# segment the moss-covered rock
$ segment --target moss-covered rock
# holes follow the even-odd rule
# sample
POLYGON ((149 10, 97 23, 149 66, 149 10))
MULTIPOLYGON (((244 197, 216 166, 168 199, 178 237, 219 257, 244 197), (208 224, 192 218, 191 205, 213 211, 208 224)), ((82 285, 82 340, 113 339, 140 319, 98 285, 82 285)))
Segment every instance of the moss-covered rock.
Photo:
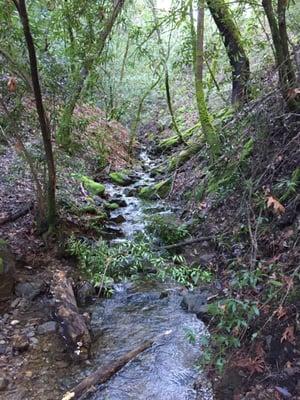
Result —
POLYGON ((108 210, 115 210, 119 208, 119 204, 115 203, 111 202, 113 203, 106 202, 108 203, 105 203, 104 207, 108 210))
POLYGON ((148 187, 144 187, 140 189, 139 193, 139 197, 149 200, 153 200, 157 198, 165 198, 168 196, 171 189, 172 180, 171 179, 168 179, 161 181, 154 185, 148 187))
POLYGON ((105 192, 105 187, 103 184, 96 182, 90 178, 86 176, 81 176, 81 181, 86 189, 90 192, 95 195, 99 195, 100 196, 104 194, 105 192))
POLYGON ((132 183, 133 181, 128 175, 127 171, 120 171, 116 172, 113 172, 109 174, 110 179, 116 184, 120 185, 121 186, 126 186, 132 183))

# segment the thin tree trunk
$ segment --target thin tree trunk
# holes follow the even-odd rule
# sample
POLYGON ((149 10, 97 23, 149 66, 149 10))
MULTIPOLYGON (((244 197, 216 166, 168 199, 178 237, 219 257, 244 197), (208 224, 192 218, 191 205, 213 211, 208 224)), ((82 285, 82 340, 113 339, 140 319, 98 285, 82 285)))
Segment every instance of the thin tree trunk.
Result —
POLYGON ((232 104, 237 106, 241 105, 247 101, 247 86, 250 76, 250 70, 249 61, 242 44, 241 41, 240 33, 231 15, 228 7, 224 0, 207 0, 207 4, 210 10, 212 16, 223 38, 225 47, 232 67, 232 104))
POLYGON ((204 10, 205 0, 198 0, 197 4, 198 8, 197 17, 197 32, 195 32, 192 7, 190 10, 191 24, 191 31, 193 46, 194 69, 197 105, 203 134, 210 151, 211 160, 214 161, 219 156, 220 150, 220 140, 219 136, 215 130, 210 117, 207 107, 203 85, 203 65, 204 57, 203 59, 204 39, 204 10))
POLYGON ((286 14, 287 0, 278 0, 278 8, 277 6, 278 20, 279 34, 281 39, 282 51, 285 65, 286 77, 290 87, 294 86, 296 82, 296 77, 291 58, 289 49, 287 29, 286 22, 286 14))
POLYGON ((41 129, 46 159, 48 173, 47 204, 47 221, 48 229, 54 228, 56 220, 56 176, 55 165, 52 147, 50 126, 45 113, 39 79, 37 61, 34 43, 31 31, 26 7, 25 0, 14 0, 14 2, 20 17, 23 28, 25 38, 29 55, 31 74, 33 88, 38 116, 41 129))
POLYGON ((115 4, 112 12, 109 18, 105 21, 104 26, 100 34, 98 51, 96 56, 92 59, 85 60, 80 70, 78 80, 74 90, 73 91, 67 105, 63 111, 60 126, 58 131, 57 136, 58 143, 62 145, 66 150, 70 150, 71 141, 71 137, 72 121, 74 110, 83 90, 85 83, 94 64, 96 59, 100 57, 104 49, 107 39, 111 32, 117 18, 123 7, 125 0, 118 0, 115 4))

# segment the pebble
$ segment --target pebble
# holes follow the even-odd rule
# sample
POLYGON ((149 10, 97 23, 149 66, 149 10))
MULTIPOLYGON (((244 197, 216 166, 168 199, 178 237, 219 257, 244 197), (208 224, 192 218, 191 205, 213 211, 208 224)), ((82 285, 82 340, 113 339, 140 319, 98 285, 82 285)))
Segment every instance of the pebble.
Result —
POLYGON ((13 338, 12 342, 12 346, 14 351, 22 352, 26 351, 29 347, 29 341, 26 335, 15 335, 13 338))
POLYGON ((20 323, 20 321, 18 320, 12 320, 10 324, 13 326, 14 326, 20 323))

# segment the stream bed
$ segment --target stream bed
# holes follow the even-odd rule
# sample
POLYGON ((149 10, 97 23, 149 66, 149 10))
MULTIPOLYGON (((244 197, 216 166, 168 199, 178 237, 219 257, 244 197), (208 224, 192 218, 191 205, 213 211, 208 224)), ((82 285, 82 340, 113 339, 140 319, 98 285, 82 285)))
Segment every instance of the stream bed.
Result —
MULTIPOLYGON (((205 325, 193 314, 188 313, 182 309, 181 305, 183 288, 172 283, 163 283, 143 278, 135 282, 120 284, 115 286, 115 293, 111 299, 100 300, 89 308, 92 315, 91 327, 95 337, 92 362, 94 368, 103 365, 107 365, 148 339, 158 338, 153 346, 139 355, 104 385, 100 386, 89 398, 96 400, 208 400, 214 399, 209 384, 196 366, 201 356, 200 349, 200 341, 207 333, 205 325), (202 382, 195 387, 195 380, 202 382), (188 340, 191 334, 195 340, 188 340)), ((120 199, 126 202, 127 206, 111 212, 112 217, 123 216, 125 220, 120 226, 124 235, 123 239, 118 238, 114 240, 116 242, 132 238, 135 233, 143 231, 145 227, 146 214, 161 213, 170 213, 174 210, 161 200, 145 204, 142 200, 131 194, 139 187, 155 183, 154 179, 150 176, 150 172, 155 166, 145 151, 141 151, 140 158, 143 168, 137 171, 138 179, 128 187, 121 187, 110 184, 106 185, 108 193, 112 196, 118 195, 120 199)))

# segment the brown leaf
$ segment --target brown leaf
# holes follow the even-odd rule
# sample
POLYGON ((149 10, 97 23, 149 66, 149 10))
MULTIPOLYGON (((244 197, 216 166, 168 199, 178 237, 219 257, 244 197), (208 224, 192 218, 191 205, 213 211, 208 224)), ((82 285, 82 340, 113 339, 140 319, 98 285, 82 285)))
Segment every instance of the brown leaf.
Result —
POLYGON ((274 315, 277 316, 278 320, 279 320, 286 316, 287 312, 286 308, 285 308, 281 305, 275 310, 274 315))
POLYGON ((274 212, 278 215, 282 215, 285 211, 285 209, 283 205, 277 200, 272 196, 268 196, 267 199, 267 207, 269 208, 273 208, 274 212))
POLYGON ((292 344, 294 345, 296 344, 295 341, 294 326, 291 325, 286 328, 281 338, 281 343, 283 343, 283 341, 287 341, 292 344))
POLYGON ((9 92, 14 92, 16 91, 17 83, 16 78, 12 77, 10 77, 8 81, 7 86, 9 92))
POLYGON ((289 101, 291 101, 295 99, 299 94, 300 96, 300 88, 292 88, 287 91, 287 97, 289 101))

